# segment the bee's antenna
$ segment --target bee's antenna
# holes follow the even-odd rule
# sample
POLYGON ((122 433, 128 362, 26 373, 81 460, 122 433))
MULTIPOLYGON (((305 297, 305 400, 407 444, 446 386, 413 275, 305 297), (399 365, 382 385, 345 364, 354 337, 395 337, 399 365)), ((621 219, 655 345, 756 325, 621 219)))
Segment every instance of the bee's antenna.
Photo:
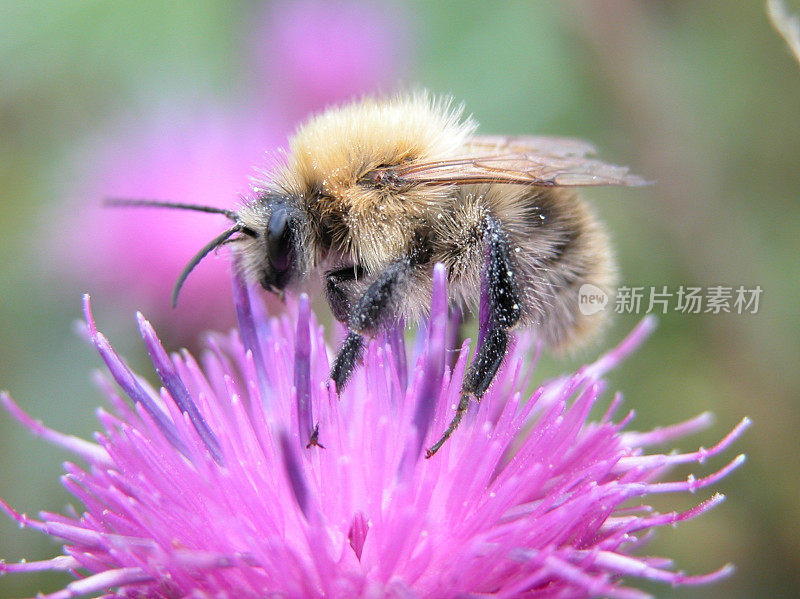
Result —
POLYGON ((197 211, 209 213, 221 214, 237 223, 239 214, 235 211, 216 207, 165 201, 133 198, 106 198, 103 203, 107 206, 122 207, 145 207, 166 208, 197 211))
POLYGON ((205 256, 218 247, 222 245, 233 235, 238 232, 246 232, 242 224, 238 224, 233 227, 225 231, 216 237, 197 252, 187 264, 180 274, 173 289, 171 300, 172 308, 176 307, 179 294, 182 287, 188 276, 197 265, 205 256))

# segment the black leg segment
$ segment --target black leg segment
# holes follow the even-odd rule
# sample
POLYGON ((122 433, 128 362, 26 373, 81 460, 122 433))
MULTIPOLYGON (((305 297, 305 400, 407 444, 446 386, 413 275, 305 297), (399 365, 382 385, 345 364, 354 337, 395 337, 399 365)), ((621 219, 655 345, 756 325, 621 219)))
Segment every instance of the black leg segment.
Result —
POLYGON ((481 398, 491 383, 505 356, 508 337, 507 330, 500 328, 491 328, 488 332, 482 345, 476 353, 463 381, 462 392, 473 396, 477 398, 481 398))
POLYGON ((354 280, 360 277, 364 276, 363 270, 360 266, 356 265, 351 267, 343 268, 327 272, 325 277, 326 285, 326 296, 328 303, 335 318, 341 322, 348 322, 351 307, 345 289, 346 283, 354 280))
POLYGON ((364 338, 356 332, 350 331, 342 344, 331 369, 330 377, 336 384, 337 391, 341 391, 352 373, 356 364, 360 359, 363 352, 364 344, 364 338))
POLYGON ((511 258, 511 249, 504 233, 499 223, 493 217, 487 217, 485 221, 487 244, 488 290, 489 294, 491 321, 493 327, 507 329, 513 326, 519 319, 521 312, 521 299, 516 284, 514 270, 511 258))
POLYGON ((375 333, 393 313, 399 294, 405 289, 405 285, 408 281, 412 264, 410 259, 405 258, 391 263, 388 267, 369 287, 350 313, 349 324, 351 330, 370 335, 375 333))
POLYGON ((487 279, 488 298, 481 298, 481 302, 488 300, 490 317, 489 326, 482 343, 478 348, 462 384, 461 397, 454 417, 440 439, 427 452, 428 459, 434 455, 458 427, 469 405, 470 398, 480 399, 489 387, 502 363, 505 356, 508 342, 508 329, 515 325, 520 317, 522 308, 521 299, 516 283, 509 244, 499 222, 490 216, 484 220, 487 260, 485 275, 487 279))
MULTIPOLYGON (((377 279, 371 283, 362 297, 350 310, 347 320, 350 330, 337 355, 331 371, 331 378, 336 382, 337 390, 341 390, 351 375, 362 354, 365 341, 363 335, 374 335, 394 314, 399 296, 403 293, 411 277, 411 270, 415 265, 410 258, 404 258, 391 263, 377 279)), ((330 286, 331 275, 337 273, 329 273, 329 303, 331 299, 330 286)), ((337 309, 332 305, 335 314, 337 309)))

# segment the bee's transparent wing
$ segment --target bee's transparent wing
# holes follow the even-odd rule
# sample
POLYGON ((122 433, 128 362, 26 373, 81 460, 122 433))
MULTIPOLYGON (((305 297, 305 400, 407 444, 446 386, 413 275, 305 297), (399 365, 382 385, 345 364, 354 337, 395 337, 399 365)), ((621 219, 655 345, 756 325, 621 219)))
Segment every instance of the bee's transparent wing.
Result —
POLYGON ((522 153, 533 152, 554 156, 569 157, 581 157, 597 153, 595 146, 589 142, 575 138, 547 136, 512 136, 486 135, 484 136, 473 136, 468 143, 468 147, 490 152, 494 154, 522 153))
POLYGON ((467 143, 464 156, 442 161, 414 164, 394 169, 399 183, 435 185, 499 183, 539 186, 565 186, 642 185, 647 183, 643 178, 630 174, 627 167, 609 164, 586 156, 595 152, 595 148, 587 142, 571 138, 545 137, 476 136, 467 143))

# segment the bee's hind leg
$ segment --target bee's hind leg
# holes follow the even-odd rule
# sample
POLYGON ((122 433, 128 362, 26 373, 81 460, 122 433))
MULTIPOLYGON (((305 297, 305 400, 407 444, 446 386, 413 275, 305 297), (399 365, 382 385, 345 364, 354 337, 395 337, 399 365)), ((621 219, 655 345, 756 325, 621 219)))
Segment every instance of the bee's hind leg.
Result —
POLYGON ((522 308, 521 299, 516 282, 509 244, 500 224, 492 216, 487 216, 484 221, 484 234, 487 256, 486 283, 487 297, 481 297, 481 302, 488 302, 489 314, 488 326, 484 333, 483 341, 476 353, 463 381, 459 403, 452 421, 439 440, 427 450, 427 458, 433 456, 442 446, 458 427, 468 407, 471 398, 480 399, 489 387, 502 363, 505 356, 508 342, 508 330, 518 322, 522 308))
POLYGON ((414 268, 419 263, 410 257, 404 257, 389 264, 385 271, 372 282, 358 302, 350 308, 347 320, 349 331, 332 365, 330 376, 339 391, 345 386, 362 355, 365 343, 364 335, 373 335, 390 318, 394 315, 398 299, 406 289, 414 268))

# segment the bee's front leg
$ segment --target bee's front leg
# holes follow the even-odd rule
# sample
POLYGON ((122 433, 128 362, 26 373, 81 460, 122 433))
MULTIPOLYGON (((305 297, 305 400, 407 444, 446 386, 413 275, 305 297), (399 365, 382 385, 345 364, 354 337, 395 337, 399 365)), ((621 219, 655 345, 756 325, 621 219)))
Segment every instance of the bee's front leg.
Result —
POLYGON ((333 316, 340 322, 348 323, 351 308, 350 294, 347 288, 352 281, 355 281, 364 276, 364 272, 362 266, 355 265, 328 271, 325 276, 326 292, 326 297, 333 316))
MULTIPOLYGON (((373 335, 395 314, 398 300, 406 289, 416 263, 411 257, 404 257, 389 264, 385 271, 373 281, 355 305, 349 307, 347 318, 349 331, 334 361, 330 375, 339 391, 345 386, 363 352, 365 340, 364 335, 373 335)), ((332 287, 330 275, 336 273, 328 273, 328 300, 335 316, 339 317, 337 313, 342 313, 346 305, 346 295, 339 286, 332 287)))

